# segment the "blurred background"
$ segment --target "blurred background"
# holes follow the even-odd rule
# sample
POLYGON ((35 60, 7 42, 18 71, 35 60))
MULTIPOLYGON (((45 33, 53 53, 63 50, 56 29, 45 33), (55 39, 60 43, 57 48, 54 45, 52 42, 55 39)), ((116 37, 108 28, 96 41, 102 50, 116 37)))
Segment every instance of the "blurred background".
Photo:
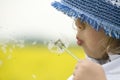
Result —
POLYGON ((52 40, 64 39, 65 43, 69 43, 69 45, 68 49, 81 59, 85 57, 84 53, 81 47, 77 47, 75 37, 76 32, 73 28, 74 21, 70 18, 60 12, 56 11, 51 5, 51 2, 53 2, 53 0, 0 0, 0 80, 66 80, 72 73, 74 69, 74 67, 77 61, 75 59, 65 52, 61 54, 54 53, 49 50, 48 47, 48 42, 52 40))

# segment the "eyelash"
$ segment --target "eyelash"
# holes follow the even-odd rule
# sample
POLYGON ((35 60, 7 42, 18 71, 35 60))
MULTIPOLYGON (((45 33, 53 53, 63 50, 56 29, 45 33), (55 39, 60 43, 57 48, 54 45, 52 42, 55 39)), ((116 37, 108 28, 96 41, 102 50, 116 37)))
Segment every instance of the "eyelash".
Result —
POLYGON ((84 30, 86 26, 85 23, 86 22, 78 22, 78 23, 77 25, 77 21, 75 21, 75 26, 76 24, 77 29, 82 30, 84 30))

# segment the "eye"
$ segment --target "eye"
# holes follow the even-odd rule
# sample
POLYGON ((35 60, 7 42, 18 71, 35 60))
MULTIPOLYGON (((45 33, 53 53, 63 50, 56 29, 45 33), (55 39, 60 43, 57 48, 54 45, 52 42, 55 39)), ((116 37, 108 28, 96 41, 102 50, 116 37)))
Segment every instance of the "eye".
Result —
POLYGON ((81 22, 80 19, 76 19, 78 20, 75 20, 75 24, 78 29, 80 30, 84 30, 86 25, 85 22, 81 22))

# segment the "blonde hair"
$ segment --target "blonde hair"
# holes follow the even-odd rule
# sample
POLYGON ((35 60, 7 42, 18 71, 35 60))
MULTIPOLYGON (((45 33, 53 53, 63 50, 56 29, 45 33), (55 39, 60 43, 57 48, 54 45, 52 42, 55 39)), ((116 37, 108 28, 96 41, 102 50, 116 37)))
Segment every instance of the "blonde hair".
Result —
POLYGON ((119 54, 120 56, 120 39, 116 39, 111 37, 108 37, 106 41, 107 46, 106 47, 106 52, 108 53, 119 54))

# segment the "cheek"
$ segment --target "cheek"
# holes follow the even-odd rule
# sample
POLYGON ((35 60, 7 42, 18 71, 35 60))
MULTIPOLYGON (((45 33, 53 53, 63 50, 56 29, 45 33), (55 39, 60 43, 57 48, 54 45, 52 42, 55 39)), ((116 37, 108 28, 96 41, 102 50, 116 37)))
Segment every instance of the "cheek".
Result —
POLYGON ((87 31, 84 36, 85 38, 86 45, 90 48, 91 48, 95 49, 96 47, 101 45, 101 43, 103 40, 105 36, 106 35, 102 32, 97 32, 93 30, 89 31, 87 31))
POLYGON ((92 46, 97 46, 98 42, 99 39, 95 36, 97 35, 92 34, 88 34, 90 35, 85 36, 85 41, 86 45, 91 47, 92 46))

